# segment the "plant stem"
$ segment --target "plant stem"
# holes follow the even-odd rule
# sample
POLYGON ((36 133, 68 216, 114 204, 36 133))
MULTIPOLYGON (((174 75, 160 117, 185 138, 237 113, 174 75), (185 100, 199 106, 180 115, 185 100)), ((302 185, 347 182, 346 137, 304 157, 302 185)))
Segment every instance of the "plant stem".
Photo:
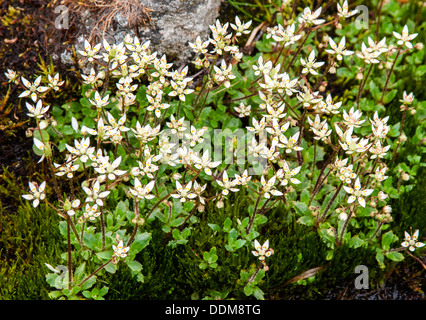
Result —
MULTIPOLYGON (((345 231, 346 230, 350 220, 352 218, 353 212, 352 210, 351 210, 343 227, 338 241, 337 244, 337 245, 341 245, 342 243, 342 241, 345 231)), ((349 209, 355 202, 352 202, 345 210, 345 211, 349 209)))
POLYGON ((365 77, 361 83, 359 89, 357 97, 357 106, 359 106, 360 98, 361 98, 361 94, 363 90, 368 78, 373 67, 373 63, 370 63, 370 68, 369 68, 367 73, 365 77))
POLYGON ((72 252, 70 234, 70 224, 68 221, 67 226, 67 241, 68 259, 68 274, 69 278, 68 285, 68 289, 71 289, 72 275, 72 252))
POLYGON ((334 194, 332 198, 327 205, 327 206, 324 211, 319 220, 319 222, 321 222, 325 219, 326 215, 337 197, 341 190, 343 186, 343 181, 342 181, 334 194))
POLYGON ((112 258, 99 267, 91 274, 87 277, 81 282, 80 283, 78 286, 80 287, 93 276, 97 273, 102 269, 107 266, 111 261, 112 263, 112 258))
POLYGON ((252 217, 250 218, 249 223, 246 230, 246 234, 249 234, 249 232, 251 228, 255 218, 257 211, 258 206, 261 198, 262 198, 263 194, 264 193, 260 193, 257 199, 253 213, 252 217))
POLYGON ((388 74, 385 84, 382 94, 380 102, 383 104, 383 100, 386 93, 386 92, 390 78, 396 64, 398 58, 401 52, 402 47, 399 47, 396 57, 392 65, 390 72, 388 74))
POLYGON ((313 27, 309 27, 309 28, 303 40, 300 44, 296 53, 293 57, 289 64, 286 68, 285 73, 288 73, 289 70, 292 65, 302 49, 303 46, 307 40, 311 32, 312 28, 313 27))

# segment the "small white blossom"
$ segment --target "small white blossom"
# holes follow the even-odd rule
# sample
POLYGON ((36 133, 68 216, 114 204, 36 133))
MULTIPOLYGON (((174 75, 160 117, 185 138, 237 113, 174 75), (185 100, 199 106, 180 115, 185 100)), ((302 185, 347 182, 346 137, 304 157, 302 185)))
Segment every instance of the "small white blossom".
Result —
POLYGON ((415 248, 420 248, 424 246, 425 246, 425 244, 421 242, 418 241, 419 235, 419 230, 417 230, 411 235, 405 231, 405 233, 404 242, 401 243, 402 247, 408 247, 411 252, 415 251, 415 248))
POLYGON ((348 199, 347 203, 353 203, 356 199, 362 207, 365 207, 366 203, 364 196, 365 197, 370 196, 372 192, 373 193, 374 189, 361 189, 361 185, 358 177, 355 182, 354 188, 343 186, 344 190, 350 195, 348 199))
POLYGON ((413 46, 410 41, 417 37, 418 33, 412 34, 410 36, 409 32, 408 27, 406 24, 403 28, 402 33, 400 34, 394 31, 393 32, 394 37, 398 40, 397 43, 400 46, 405 46, 410 49, 414 47, 413 46))
POLYGON ((30 194, 22 195, 23 198, 27 200, 33 201, 32 204, 34 208, 35 208, 39 205, 40 201, 45 199, 45 195, 44 191, 45 191, 46 182, 44 181, 39 185, 35 182, 29 182, 30 194))

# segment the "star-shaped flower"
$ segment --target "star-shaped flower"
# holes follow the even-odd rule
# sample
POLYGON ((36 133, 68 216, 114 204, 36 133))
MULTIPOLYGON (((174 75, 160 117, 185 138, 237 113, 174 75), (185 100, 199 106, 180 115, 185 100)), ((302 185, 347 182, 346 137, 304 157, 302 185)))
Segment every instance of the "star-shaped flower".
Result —
POLYGON ((269 248, 269 240, 266 240, 263 245, 259 245, 261 244, 256 240, 254 240, 254 246, 256 251, 252 251, 253 255, 257 257, 262 261, 265 260, 265 257, 270 257, 274 252, 275 251, 271 248, 269 248))
POLYGON ((393 34, 396 39, 398 39, 397 44, 400 46, 405 46, 410 49, 414 47, 413 46, 410 41, 414 39, 418 35, 417 33, 413 34, 410 35, 409 33, 408 26, 406 25, 403 27, 402 34, 396 33, 398 32, 393 31, 393 34))
POLYGON ((424 246, 425 246, 425 244, 421 242, 418 242, 419 232, 418 228, 414 233, 415 234, 410 235, 409 233, 405 231, 405 235, 404 242, 401 243, 402 247, 408 247, 411 252, 415 251, 415 248, 420 248, 424 246))
POLYGON ((32 205, 35 208, 39 205, 40 201, 45 199, 45 195, 44 191, 45 191, 46 182, 44 181, 39 185, 35 182, 29 182, 30 194, 22 195, 23 198, 27 200, 33 201, 32 205))
POLYGON ((346 46, 346 40, 345 36, 343 36, 339 43, 339 45, 338 46, 330 36, 329 41, 329 43, 331 47, 331 49, 325 49, 326 52, 336 56, 337 60, 341 61, 344 58, 341 56, 346 56, 351 55, 355 52, 353 51, 346 50, 345 44, 346 46))
POLYGON ((373 193, 374 189, 361 189, 361 185, 358 177, 355 182, 354 188, 343 186, 344 190, 350 195, 348 199, 347 203, 353 203, 356 199, 362 207, 365 207, 366 203, 365 198, 373 193))

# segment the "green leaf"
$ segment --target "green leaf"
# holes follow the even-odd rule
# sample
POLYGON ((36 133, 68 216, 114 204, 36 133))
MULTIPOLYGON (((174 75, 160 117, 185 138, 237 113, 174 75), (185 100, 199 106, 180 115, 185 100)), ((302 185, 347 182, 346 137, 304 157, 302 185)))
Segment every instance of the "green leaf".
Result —
POLYGON ((135 254, 139 252, 148 245, 150 240, 151 240, 151 234, 146 232, 142 233, 137 235, 136 236, 130 247, 130 251, 135 254))
POLYGON ((400 261, 404 260, 404 256, 399 252, 389 252, 385 254, 386 257, 391 260, 396 261, 400 261))
POLYGON ((303 216, 307 216, 311 217, 311 211, 306 204, 307 203, 299 202, 293 202, 293 205, 297 214, 303 216))
POLYGON ((139 272, 141 271, 143 267, 142 267, 141 263, 137 262, 139 261, 132 260, 134 261, 127 261, 126 263, 128 267, 129 267, 132 272, 139 272))

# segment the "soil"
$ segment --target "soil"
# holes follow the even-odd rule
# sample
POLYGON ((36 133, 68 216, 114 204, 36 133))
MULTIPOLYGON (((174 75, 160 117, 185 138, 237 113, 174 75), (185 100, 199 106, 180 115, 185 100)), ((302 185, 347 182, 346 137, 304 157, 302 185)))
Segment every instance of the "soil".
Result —
MULTIPOLYGON (((39 160, 32 151, 32 140, 26 137, 26 132, 30 125, 27 119, 25 108, 18 97, 19 89, 12 85, 8 96, 9 85, 4 73, 8 69, 12 69, 27 78, 33 80, 34 70, 39 70, 40 61, 44 60, 48 65, 52 54, 60 55, 65 50, 70 50, 71 46, 75 39, 75 24, 71 19, 69 29, 60 30, 55 27, 54 22, 58 15, 53 11, 58 1, 36 0, 7 0, 1 2, 0 7, 0 71, 0 186, 6 186, 5 179, 6 174, 11 179, 15 178, 17 184, 25 184, 36 172, 35 163, 39 160), (16 11, 10 10, 12 6, 16 11)), ((324 299, 367 300, 425 300, 425 295, 421 289, 426 283, 426 276, 418 262, 406 264, 399 264, 383 281, 383 285, 377 289, 357 290, 353 289, 353 282, 335 288, 325 294, 324 299)), ((16 212, 17 203, 13 196, 4 194, 0 188, 1 206, 9 213, 16 212)), ((74 75, 73 70, 61 63, 58 58, 54 63, 56 72, 60 73, 63 78, 73 79, 74 75)))

